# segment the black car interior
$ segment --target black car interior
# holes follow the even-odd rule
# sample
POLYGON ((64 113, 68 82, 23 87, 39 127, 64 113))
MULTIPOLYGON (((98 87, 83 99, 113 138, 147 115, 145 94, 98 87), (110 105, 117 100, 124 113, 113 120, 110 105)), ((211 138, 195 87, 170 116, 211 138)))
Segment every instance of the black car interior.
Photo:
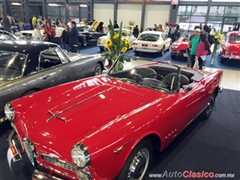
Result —
POLYGON ((59 57, 56 52, 52 49, 48 49, 50 50, 47 50, 41 53, 40 56, 40 70, 49 68, 55 66, 59 64, 63 64, 62 63, 59 57))
POLYGON ((180 86, 181 89, 183 85, 187 85, 193 82, 192 78, 195 76, 192 72, 184 70, 181 70, 179 77, 178 76, 178 71, 176 67, 172 66, 151 66, 149 67, 139 67, 132 69, 128 70, 124 70, 120 72, 114 72, 109 75, 111 76, 126 79, 132 80, 137 84, 145 86, 156 89, 163 89, 171 91, 177 90, 176 89, 180 86))

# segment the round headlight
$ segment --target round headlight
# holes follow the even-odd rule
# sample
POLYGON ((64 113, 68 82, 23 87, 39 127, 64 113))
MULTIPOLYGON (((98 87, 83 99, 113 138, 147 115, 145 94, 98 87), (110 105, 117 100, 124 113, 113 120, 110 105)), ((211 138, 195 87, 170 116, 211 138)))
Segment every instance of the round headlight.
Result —
POLYGON ((75 145, 74 145, 71 151, 71 154, 73 162, 78 166, 78 167, 83 168, 86 166, 90 165, 90 155, 87 149, 83 144, 79 143, 75 145))
POLYGON ((7 103, 4 108, 4 111, 5 115, 8 120, 13 121, 15 116, 15 112, 13 106, 9 103, 7 103))

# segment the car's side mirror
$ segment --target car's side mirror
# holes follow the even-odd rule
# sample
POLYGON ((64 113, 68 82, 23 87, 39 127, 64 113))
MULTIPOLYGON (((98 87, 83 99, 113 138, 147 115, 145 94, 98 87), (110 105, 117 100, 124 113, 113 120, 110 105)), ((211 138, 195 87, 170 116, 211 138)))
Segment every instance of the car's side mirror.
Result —
POLYGON ((186 90, 191 91, 192 90, 192 86, 188 85, 186 86, 186 90))

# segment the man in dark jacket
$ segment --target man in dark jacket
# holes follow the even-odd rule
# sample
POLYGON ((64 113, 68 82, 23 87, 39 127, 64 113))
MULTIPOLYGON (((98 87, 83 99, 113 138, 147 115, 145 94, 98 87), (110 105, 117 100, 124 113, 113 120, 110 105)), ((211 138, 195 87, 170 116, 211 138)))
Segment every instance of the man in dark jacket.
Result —
POLYGON ((75 52, 76 53, 78 49, 78 34, 79 34, 78 30, 76 26, 76 22, 74 21, 72 21, 71 26, 72 27, 70 32, 69 33, 69 42, 70 50, 71 52, 75 52))
POLYGON ((116 19, 114 22, 114 29, 117 28, 119 28, 119 24, 118 26, 116 19))
POLYGON ((8 15, 6 15, 3 19, 3 26, 5 30, 11 33, 11 23, 9 19, 10 19, 8 15))
POLYGON ((138 38, 139 32, 138 26, 137 24, 133 30, 133 35, 137 38, 138 38))

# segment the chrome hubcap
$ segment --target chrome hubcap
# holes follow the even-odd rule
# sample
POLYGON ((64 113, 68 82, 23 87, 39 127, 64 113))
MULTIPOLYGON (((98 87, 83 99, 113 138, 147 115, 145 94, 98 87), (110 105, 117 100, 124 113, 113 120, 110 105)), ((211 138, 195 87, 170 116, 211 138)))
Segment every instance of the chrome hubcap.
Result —
POLYGON ((97 67, 95 71, 95 75, 100 75, 101 73, 101 68, 99 67, 97 67))
POLYGON ((208 103, 206 112, 207 114, 211 113, 212 109, 213 109, 214 99, 215 98, 211 97, 208 103))
POLYGON ((142 180, 147 170, 149 164, 150 154, 148 149, 146 148, 141 148, 143 149, 139 150, 133 158, 128 171, 127 179, 130 180, 142 180))

